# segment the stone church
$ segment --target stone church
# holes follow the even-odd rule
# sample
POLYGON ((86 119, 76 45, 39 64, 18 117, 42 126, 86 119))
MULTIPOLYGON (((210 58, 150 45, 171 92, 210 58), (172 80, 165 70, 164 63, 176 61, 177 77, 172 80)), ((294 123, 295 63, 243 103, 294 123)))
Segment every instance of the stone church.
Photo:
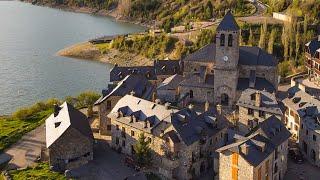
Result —
POLYGON ((183 74, 185 78, 179 85, 179 90, 180 94, 189 94, 189 101, 193 103, 203 103, 207 101, 214 104, 220 104, 226 107, 233 107, 243 91, 246 89, 250 88, 258 90, 264 90, 272 93, 276 91, 278 84, 277 66, 278 62, 272 55, 257 47, 240 46, 239 43, 240 30, 238 25, 230 11, 225 16, 217 28, 215 43, 209 44, 183 59, 183 74))

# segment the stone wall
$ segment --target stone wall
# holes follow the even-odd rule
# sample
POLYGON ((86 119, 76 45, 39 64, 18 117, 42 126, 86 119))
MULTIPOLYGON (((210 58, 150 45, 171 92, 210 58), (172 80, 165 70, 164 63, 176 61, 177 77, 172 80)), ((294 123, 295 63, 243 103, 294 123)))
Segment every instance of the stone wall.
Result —
POLYGON ((307 160, 314 165, 320 167, 320 134, 313 130, 307 127, 307 125, 303 122, 302 122, 300 131, 299 132, 300 136, 299 137, 299 146, 301 150, 302 153, 307 160), (316 152, 315 153, 315 159, 313 159, 312 155, 312 151, 316 152), (307 151, 304 150, 304 143, 306 143, 307 147, 307 151), (307 132, 306 132, 308 129, 308 135, 307 132), (313 136, 315 136, 315 140, 314 138, 313 136))
POLYGON ((200 72, 199 71, 201 67, 206 67, 206 72, 209 74, 213 74, 214 59, 212 59, 212 62, 208 62, 192 61, 184 61, 184 70, 183 75, 187 77, 191 75, 196 72, 200 72))
POLYGON ((111 122, 109 118, 107 116, 116 104, 122 97, 118 96, 112 96, 110 97, 104 101, 99 105, 99 123, 100 135, 111 135, 110 126, 111 128, 111 122), (108 109, 107 106, 107 102, 110 101, 111 103, 111 108, 108 109), (109 131, 108 129, 109 126, 109 131))
POLYGON ((229 103, 228 101, 228 106, 231 106, 235 104, 237 99, 236 98, 236 92, 238 80, 238 71, 236 70, 221 70, 215 69, 215 73, 214 78, 215 78, 214 83, 214 103, 217 104, 222 104, 221 102, 222 94, 224 94, 228 95, 229 103))
POLYGON ((270 82, 275 88, 276 90, 278 86, 278 74, 277 67, 261 66, 253 66, 243 65, 239 65, 239 77, 242 78, 249 78, 250 76, 250 71, 253 70, 256 72, 256 77, 264 78, 270 82))
POLYGON ((176 129, 169 123, 163 122, 158 125, 154 129, 152 133, 147 132, 130 126, 122 123, 114 119, 111 120, 112 126, 111 130, 112 136, 112 141, 111 146, 116 149, 121 148, 121 152, 132 156, 132 146, 134 146, 138 140, 140 134, 144 133, 146 138, 150 138, 151 142, 150 146, 152 150, 153 164, 157 165, 159 172, 163 175, 168 178, 185 179, 190 179, 193 177, 192 172, 194 172, 194 178, 199 176, 213 166, 214 162, 210 155, 214 153, 215 149, 224 145, 225 141, 226 128, 220 130, 220 132, 211 137, 201 144, 197 141, 192 144, 188 146, 181 142, 173 145, 175 150, 174 154, 177 154, 176 158, 172 159, 166 157, 164 151, 163 146, 166 142, 162 137, 165 133, 176 129), (125 128, 125 139, 121 132, 123 127, 125 128), (121 146, 123 141, 125 141, 125 146, 121 146), (117 144, 115 139, 119 139, 119 143, 117 144), (134 136, 132 136, 131 131, 134 131, 134 136), (194 160, 192 160, 192 155, 194 155, 194 160), (117 125, 119 128, 117 131, 117 125))
POLYGON ((49 147, 49 160, 50 166, 54 166, 58 169, 62 171, 67 169, 71 169, 76 168, 87 163, 91 160, 93 159, 93 142, 94 140, 82 135, 80 132, 72 128, 69 128, 60 138, 49 147))
MULTIPOLYGON (((277 172, 273 172, 273 178, 276 179, 283 179, 285 174, 287 170, 287 166, 288 148, 288 140, 287 140, 281 144, 276 148, 278 153, 278 155, 277 159, 274 158, 273 165, 274 167, 276 163, 278 167, 278 171, 277 172)), ((275 155, 273 155, 274 156, 275 158, 275 155)))
MULTIPOLYGON (((246 107, 238 106, 239 112, 239 118, 237 126, 241 132, 248 133, 250 129, 248 122, 251 120, 257 119, 259 121, 257 122, 262 122, 267 119, 273 115, 275 115, 277 118, 281 119, 282 117, 278 115, 273 114, 269 112, 265 112, 265 117, 260 117, 259 114, 259 110, 253 109, 253 115, 249 115, 248 112, 248 108, 246 107)), ((254 125, 254 127, 259 124, 255 123, 254 125)))
POLYGON ((189 93, 191 89, 193 92, 193 97, 194 98, 190 99, 191 103, 193 102, 198 103, 205 103, 207 99, 209 102, 210 103, 214 103, 213 95, 214 93, 214 89, 212 88, 203 88, 193 87, 181 86, 179 87, 180 91, 180 95, 181 94, 189 93))

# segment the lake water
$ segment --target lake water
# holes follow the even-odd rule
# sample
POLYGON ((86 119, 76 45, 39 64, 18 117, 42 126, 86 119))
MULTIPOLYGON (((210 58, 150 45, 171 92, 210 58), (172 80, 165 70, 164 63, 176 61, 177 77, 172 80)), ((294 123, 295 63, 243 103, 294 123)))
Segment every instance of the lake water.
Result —
POLYGON ((111 18, 90 15, 88 14, 75 13, 49 8, 36 6, 16 1, 0 1, 0 114, 8 114, 14 111, 18 108, 32 104, 37 101, 46 99, 52 97, 63 98, 69 95, 75 95, 86 90, 92 90, 100 92, 106 85, 109 79, 109 71, 112 65, 108 65, 97 62, 60 57, 54 55, 58 50, 76 43, 82 42, 98 36, 120 34, 143 31, 143 27, 131 24, 116 22, 111 18))

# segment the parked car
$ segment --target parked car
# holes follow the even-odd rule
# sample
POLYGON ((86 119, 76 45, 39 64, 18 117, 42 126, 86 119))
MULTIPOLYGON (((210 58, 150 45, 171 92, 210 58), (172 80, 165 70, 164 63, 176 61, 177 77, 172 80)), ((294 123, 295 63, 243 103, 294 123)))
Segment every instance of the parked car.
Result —
POLYGON ((298 148, 293 148, 289 149, 289 155, 292 160, 295 160, 293 161, 299 164, 303 163, 304 159, 303 161, 303 157, 302 154, 298 148))
POLYGON ((132 168, 136 170, 136 171, 140 171, 141 167, 137 165, 133 158, 129 156, 126 156, 125 159, 125 161, 124 161, 127 166, 132 168))

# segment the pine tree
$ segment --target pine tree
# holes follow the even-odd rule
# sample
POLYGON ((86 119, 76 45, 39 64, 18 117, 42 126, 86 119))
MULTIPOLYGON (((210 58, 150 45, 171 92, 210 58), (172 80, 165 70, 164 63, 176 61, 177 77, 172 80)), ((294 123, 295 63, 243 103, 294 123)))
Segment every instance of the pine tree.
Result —
POLYGON ((146 140, 146 138, 144 134, 142 134, 144 133, 140 134, 138 141, 134 146, 134 149, 136 154, 137 160, 139 164, 145 166, 145 165, 149 165, 151 162, 151 150, 149 146, 150 142, 149 140, 146 140))
POLYGON ((268 53, 273 54, 273 50, 275 39, 276 33, 276 29, 272 29, 269 39, 268 44, 268 53))
POLYGON ((250 31, 248 43, 251 47, 252 46, 254 45, 254 37, 252 29, 250 27, 250 31))
POLYGON ((295 61, 299 60, 298 59, 300 48, 301 39, 300 30, 300 26, 301 25, 297 24, 297 30, 295 38, 295 47, 296 45, 295 50, 295 61))
POLYGON ((260 34, 259 45, 258 46, 262 49, 266 48, 265 47, 265 33, 262 26, 261 25, 260 34))

